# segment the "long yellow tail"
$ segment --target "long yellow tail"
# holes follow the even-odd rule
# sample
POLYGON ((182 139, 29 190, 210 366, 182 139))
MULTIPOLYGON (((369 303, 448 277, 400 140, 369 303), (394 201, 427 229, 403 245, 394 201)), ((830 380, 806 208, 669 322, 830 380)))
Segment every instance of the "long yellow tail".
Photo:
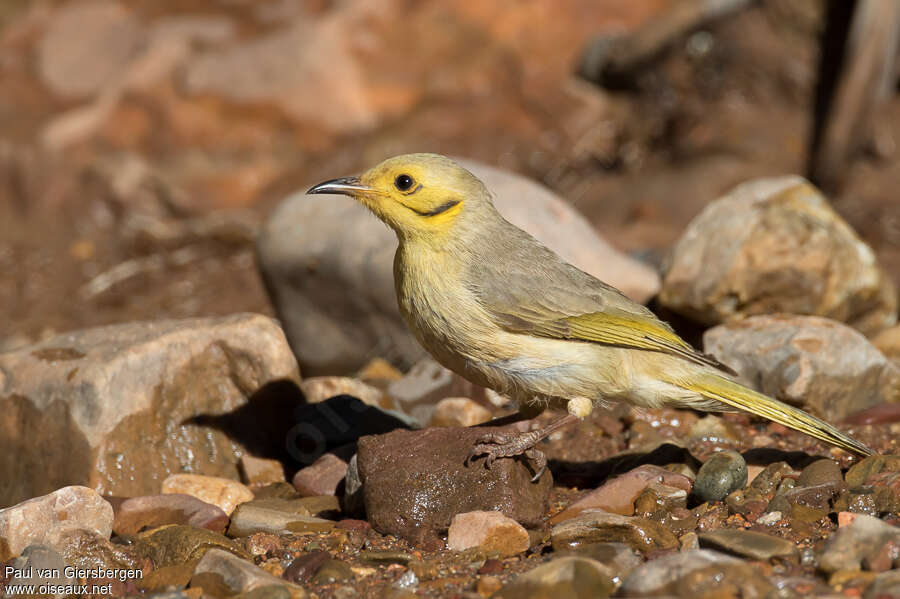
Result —
POLYGON ((860 442, 841 432, 831 425, 803 411, 748 388, 738 383, 714 374, 703 374, 688 382, 683 380, 672 383, 695 392, 707 398, 715 400, 740 410, 746 411, 773 421, 850 452, 863 456, 874 455, 874 451, 860 442))

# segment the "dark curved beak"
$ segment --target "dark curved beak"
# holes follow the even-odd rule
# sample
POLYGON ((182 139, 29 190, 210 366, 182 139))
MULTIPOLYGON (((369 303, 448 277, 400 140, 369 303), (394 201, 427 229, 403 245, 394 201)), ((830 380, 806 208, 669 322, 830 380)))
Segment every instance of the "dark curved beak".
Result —
POLYGON ((358 177, 344 177, 323 182, 314 186, 307 191, 307 194, 334 194, 353 195, 362 192, 373 191, 368 187, 362 185, 358 177))

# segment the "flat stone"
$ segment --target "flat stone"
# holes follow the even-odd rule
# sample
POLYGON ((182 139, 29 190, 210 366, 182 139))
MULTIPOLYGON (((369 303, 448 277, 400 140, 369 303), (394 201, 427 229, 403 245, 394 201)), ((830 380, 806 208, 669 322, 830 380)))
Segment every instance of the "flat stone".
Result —
POLYGON ((713 454, 700 468, 694 482, 693 493, 701 501, 705 502, 722 500, 731 493, 746 486, 748 477, 746 463, 743 457, 737 452, 730 449, 713 454))
POLYGON ((278 403, 287 403, 277 390, 292 387, 299 377, 296 361, 277 322, 263 315, 237 314, 228 317, 129 323, 66 333, 40 343, 0 354, 0 413, 9 425, 0 436, 0 470, 6 478, 0 489, 0 505, 8 505, 73 484, 91 487, 103 495, 130 497, 159 493, 159 482, 174 472, 185 472, 239 479, 238 457, 248 451, 244 443, 258 444, 267 451, 284 452, 285 433, 293 424, 278 403))
MULTIPOLYGON (((406 369, 426 355, 402 321, 397 305, 393 281, 393 256, 397 243, 394 233, 375 220, 354 200, 341 196, 307 196, 306 187, 285 199, 265 221, 258 243, 259 263, 276 309, 306 374, 338 374, 360 369, 372 355, 379 355, 406 369)), ((519 175, 466 159, 460 163, 483 181, 493 193, 498 210, 514 224, 527 231, 572 264, 622 290, 640 303, 648 300, 659 288, 659 278, 653 269, 612 248, 570 204, 546 188, 519 175)), ((455 392, 437 398, 460 396, 474 398, 469 393, 455 392)), ((303 80, 304 89, 312 83, 303 80)), ((293 63, 288 69, 297 72, 293 63)))
POLYGON ((762 598, 775 591, 774 585, 747 562, 711 550, 698 549, 665 555, 645 563, 631 572, 620 588, 617 596, 626 597, 697 597, 706 596, 711 588, 720 589, 725 593, 730 589, 735 589, 734 594, 723 594, 723 597, 734 596, 762 598))
POLYGON ((615 587, 611 573, 605 565, 593 559, 572 556, 557 558, 517 577, 503 587, 491 597, 498 599, 556 599, 560 598, 587 599, 609 597, 615 587))
POLYGON ((555 525, 551 531, 551 538, 554 549, 573 548, 583 544, 603 542, 622 542, 637 550, 646 551, 674 548, 678 546, 678 541, 673 533, 658 522, 642 518, 625 516, 597 510, 585 510, 579 515, 555 525))
POLYGON ((605 565, 613 576, 614 580, 621 581, 633 570, 645 561, 640 553, 625 543, 617 542, 601 542, 597 543, 582 544, 572 549, 572 553, 578 556, 592 559, 605 565))
POLYGON ((71 486, 62 488, 49 494, 31 499, 10 507, 0 510, 0 539, 4 539, 9 550, 13 556, 20 555, 28 545, 44 543, 49 536, 61 530, 80 529, 91 531, 104 538, 109 538, 112 531, 114 515, 112 506, 95 491, 87 487, 71 486))
POLYGON ((900 369, 883 355, 859 332, 837 321, 815 316, 774 314, 750 317, 740 322, 732 322, 709 329, 704 335, 704 350, 733 368, 758 390, 809 411, 832 422, 839 421, 851 414, 884 402, 900 400, 900 369))
POLYGON ((492 417, 491 412, 481 405, 468 398, 455 397, 451 398, 445 398, 436 403, 428 426, 459 427, 473 426, 489 421, 492 417))
MULTIPOLYGON (((133 546, 114 544, 108 538, 90 530, 70 528, 56 530, 47 537, 46 542, 47 546, 59 552, 67 564, 75 568, 107 570, 116 570, 127 576, 126 581, 119 581, 117 577, 112 577, 119 592, 127 590, 120 583, 129 581, 136 582, 142 571, 144 564, 133 546)), ((93 578, 100 584, 109 577, 98 576, 93 578)))
MULTIPOLYGON (((826 198, 808 182, 795 176, 754 180, 740 185, 706 207, 688 226, 674 248, 666 266, 659 300, 665 307, 711 324, 760 314, 787 313, 823 316, 846 323, 865 333, 872 333, 896 323, 897 293, 889 278, 877 262, 873 251, 831 207, 826 198)), ((844 346, 837 344, 824 347, 842 347, 841 358, 846 354, 844 346)))
POLYGON ((243 547, 223 535, 204 529, 181 525, 169 525, 141 533, 135 539, 134 547, 137 554, 153 563, 156 568, 167 567, 198 560, 211 548, 221 549, 243 558, 249 558, 249 555, 243 547))
POLYGON ((221 508, 190 495, 176 493, 119 499, 113 498, 112 503, 115 513, 113 532, 119 535, 134 535, 143 530, 155 528, 167 524, 181 524, 203 528, 222 533, 228 525, 229 517, 221 508))
POLYGON ((798 486, 812 486, 825 483, 831 483, 837 481, 843 481, 843 475, 840 467, 834 460, 828 459, 821 459, 813 462, 804 468, 801 472, 797 480, 798 486))
MULTIPOLYGON (((307 514, 299 514, 289 508, 280 509, 270 504, 254 505, 254 501, 239 505, 232 516, 227 535, 232 538, 243 537, 259 532, 278 534, 288 534, 304 532, 317 532, 330 530, 335 527, 335 522, 313 517, 307 514)), ((305 513, 307 510, 301 507, 305 513)))
POLYGON ((295 489, 302 496, 312 496, 335 495, 340 484, 346 477, 348 467, 347 462, 332 453, 325 453, 310 465, 297 471, 292 481, 295 489))
POLYGON ((240 468, 243 482, 252 488, 256 488, 279 482, 285 481, 284 468, 280 461, 272 459, 260 458, 249 455, 243 455, 240 460, 240 468))
POLYGON ((530 545, 530 538, 527 530, 514 520, 498 512, 492 511, 476 511, 459 514, 453 517, 449 527, 447 542, 448 549, 452 551, 462 551, 472 548, 480 548, 487 552, 497 552, 502 556, 510 556, 525 552, 530 545))
POLYGON ((303 588, 278 578, 249 562, 221 549, 213 548, 206 552, 197 565, 190 583, 191 588, 200 587, 210 594, 216 595, 215 592, 207 591, 207 586, 226 589, 229 594, 243 593, 265 587, 274 586, 282 587, 287 590, 291 599, 304 599, 309 596, 303 588))
POLYGON ((162 482, 162 494, 186 494, 218 507, 229 516, 239 504, 250 501, 254 498, 253 492, 244 485, 237 481, 224 478, 194 474, 180 473, 171 475, 162 482))
POLYGON ((550 519, 550 523, 554 524, 576 516, 583 511, 589 509, 597 509, 623 515, 634 515, 634 502, 644 489, 655 482, 690 492, 692 488, 692 481, 684 475, 672 472, 658 466, 648 464, 640 466, 609 480, 550 519))
POLYGON ((699 541, 701 547, 714 549, 744 557, 759 560, 766 560, 776 557, 794 556, 797 552, 796 546, 791 542, 768 534, 737 529, 721 529, 715 531, 699 534, 699 541))
POLYGON ((456 514, 474 511, 498 511, 525 526, 538 526, 542 521, 552 485, 552 476, 547 472, 535 483, 531 482, 532 470, 518 459, 498 459, 489 470, 482 459, 475 460, 466 467, 465 461, 477 438, 491 431, 506 430, 486 427, 477 429, 431 428, 418 431, 399 430, 383 435, 363 437, 358 443, 358 468, 367 518, 376 530, 407 539, 414 543, 442 545, 438 535, 449 527, 451 520, 456 514))
POLYGON ((897 569, 879 574, 874 578, 863 595, 863 599, 885 599, 900 596, 900 569, 897 569))

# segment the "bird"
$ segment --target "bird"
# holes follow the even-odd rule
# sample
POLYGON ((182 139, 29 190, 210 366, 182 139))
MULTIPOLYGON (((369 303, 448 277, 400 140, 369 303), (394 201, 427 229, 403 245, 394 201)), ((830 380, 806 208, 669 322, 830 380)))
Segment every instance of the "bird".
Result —
POLYGON ((565 409, 566 413, 539 430, 487 433, 476 441, 466 462, 484 455, 489 468, 495 459, 524 455, 538 480, 548 463, 537 445, 551 433, 587 417, 596 406, 619 402, 647 408, 669 407, 719 412, 747 411, 863 457, 874 454, 873 450, 825 421, 743 385, 733 369, 692 347, 648 308, 631 300, 617 289, 571 265, 526 232, 507 221, 494 206, 490 192, 476 176, 452 160, 439 154, 418 153, 392 157, 357 176, 329 180, 309 188, 308 194, 342 194, 354 198, 395 231, 399 242, 392 267, 400 314, 418 341, 439 363, 479 386, 490 388, 517 401, 522 414, 535 414, 547 408, 565 409))

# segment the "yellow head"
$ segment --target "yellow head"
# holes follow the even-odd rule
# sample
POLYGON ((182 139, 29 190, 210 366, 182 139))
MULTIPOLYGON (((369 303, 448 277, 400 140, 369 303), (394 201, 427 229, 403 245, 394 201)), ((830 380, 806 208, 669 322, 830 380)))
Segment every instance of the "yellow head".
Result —
POLYGON ((345 194, 357 199, 393 229, 401 240, 420 239, 438 241, 464 224, 474 222, 473 215, 493 210, 487 190, 475 176, 448 158, 435 154, 409 154, 388 159, 369 170, 359 177, 347 177, 324 182, 311 188, 307 193, 345 194))

